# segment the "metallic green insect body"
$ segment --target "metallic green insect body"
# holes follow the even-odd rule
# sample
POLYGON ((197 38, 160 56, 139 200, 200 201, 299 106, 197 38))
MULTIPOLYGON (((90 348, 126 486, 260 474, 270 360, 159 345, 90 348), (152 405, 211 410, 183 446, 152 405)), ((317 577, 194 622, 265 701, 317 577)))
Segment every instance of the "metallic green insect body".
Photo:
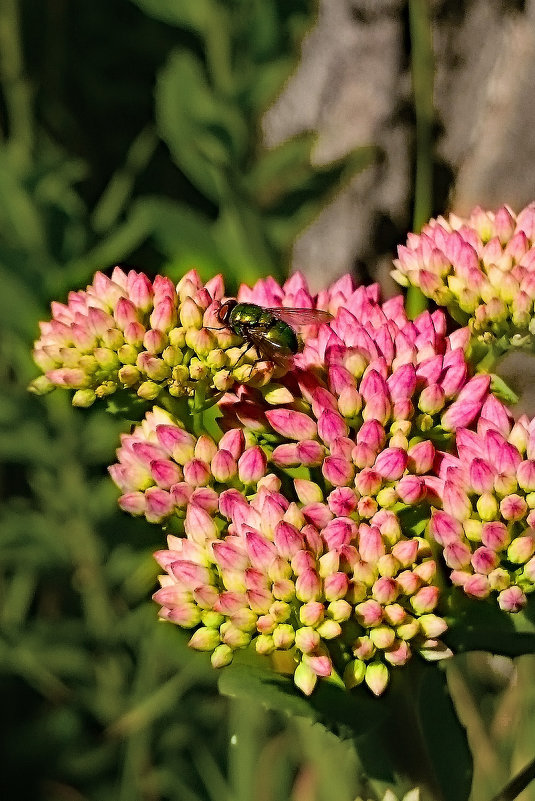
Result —
POLYGON ((328 312, 311 309, 267 308, 251 303, 239 303, 235 300, 229 300, 221 305, 218 314, 219 321, 244 339, 251 347, 255 347, 260 358, 265 358, 285 367, 299 350, 300 343, 294 328, 305 325, 318 325, 333 318, 328 312))

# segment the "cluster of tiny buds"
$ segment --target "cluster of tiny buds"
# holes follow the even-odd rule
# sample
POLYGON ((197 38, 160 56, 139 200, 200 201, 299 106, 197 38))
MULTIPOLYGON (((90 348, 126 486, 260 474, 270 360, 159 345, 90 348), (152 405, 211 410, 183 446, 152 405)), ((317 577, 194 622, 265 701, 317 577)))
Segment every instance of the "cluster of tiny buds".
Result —
POLYGON ((430 522, 430 533, 442 547, 445 563, 451 569, 450 578, 452 583, 461 587, 469 597, 483 599, 496 592, 499 607, 506 612, 518 612, 527 604, 527 595, 535 590, 535 434, 533 422, 522 416, 513 426, 506 409, 494 398, 487 406, 490 419, 481 417, 477 431, 461 429, 456 434, 458 457, 442 453, 438 472, 440 484, 437 488, 444 509, 434 512, 430 522))
POLYGON ((131 390, 144 400, 153 401, 165 391, 174 397, 191 396, 201 383, 214 392, 226 391, 237 381, 268 382, 275 366, 264 362, 254 365, 243 349, 243 340, 219 321, 217 313, 224 295, 223 279, 219 274, 204 285, 194 269, 186 274, 176 286, 167 278, 158 275, 153 282, 144 274, 132 270, 127 273, 117 267, 109 278, 99 271, 85 291, 70 292, 67 304, 52 302, 52 321, 40 323, 42 337, 35 343, 34 359, 44 374, 33 382, 31 388, 40 394, 58 386, 74 390, 73 405, 89 407, 95 400, 112 394, 119 389, 131 390))
POLYGON ((476 208, 468 219, 462 219, 452 214, 446 219, 441 217, 427 224, 419 235, 410 233, 406 247, 400 245, 393 275, 401 285, 413 284, 421 289, 423 293, 441 305, 456 307, 470 319, 470 327, 479 335, 506 336, 510 345, 524 343, 523 335, 535 333, 533 318, 535 299, 535 203, 531 203, 516 216, 508 206, 503 206, 495 213, 476 208))
MULTIPOLYGON (((197 438, 185 431, 166 413, 156 408, 133 434, 123 437, 118 463, 109 470, 124 493, 119 502, 125 510, 166 524, 177 533, 169 535, 169 550, 155 554, 165 572, 155 599, 162 607, 161 616, 193 631, 190 646, 211 652, 214 666, 229 664, 235 649, 253 644, 259 653, 267 654, 276 650, 291 651, 296 659, 295 683, 308 695, 319 677, 333 672, 332 643, 336 642, 346 687, 364 682, 377 696, 387 687, 389 667, 403 665, 415 649, 428 658, 440 658, 450 654, 438 638, 447 625, 434 611, 440 595, 434 582, 436 566, 425 539, 404 536, 397 513, 378 504, 382 477, 370 469, 362 471, 360 489, 340 486, 325 478, 320 483, 295 477, 292 492, 281 493, 281 479, 268 471, 269 460, 264 450, 237 428, 224 434, 218 445, 206 435, 197 438)), ((313 449, 324 448, 319 442, 302 440, 303 455, 310 460, 313 449)))

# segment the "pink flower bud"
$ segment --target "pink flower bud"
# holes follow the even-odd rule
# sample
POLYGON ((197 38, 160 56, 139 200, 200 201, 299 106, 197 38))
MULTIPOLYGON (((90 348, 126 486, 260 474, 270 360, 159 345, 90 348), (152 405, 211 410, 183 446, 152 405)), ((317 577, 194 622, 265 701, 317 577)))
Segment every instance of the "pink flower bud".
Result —
POLYGON ((508 560, 516 564, 522 564, 528 561, 535 551, 535 535, 531 533, 520 537, 515 538, 508 547, 507 554, 508 560))
POLYGON ((474 597, 480 599, 488 597, 490 590, 489 582, 487 577, 478 573, 467 578, 462 585, 466 594, 474 597))
POLYGON ((151 474, 155 482, 163 489, 167 490, 182 479, 182 472, 176 463, 163 459, 155 459, 150 464, 150 468, 151 474))
POLYGON ((324 453, 324 449, 319 442, 312 440, 307 440, 297 443, 297 450, 298 464, 301 464, 306 467, 314 467, 322 464, 324 453))
POLYGON ((218 450, 213 457, 210 464, 211 472, 217 482, 227 483, 236 475, 237 469, 237 464, 235 459, 229 451, 225 450, 218 450))
POLYGON ((307 569, 298 576, 296 581, 295 590, 297 598, 303 602, 314 601, 318 600, 321 595, 322 589, 322 583, 316 571, 312 569, 307 569))
POLYGON ((145 494, 142 492, 131 492, 123 495, 118 499, 118 503, 121 509, 126 512, 135 516, 140 516, 145 514, 146 505, 145 500, 145 494))
POLYGON ((200 586, 205 585, 210 583, 210 572, 207 568, 192 562, 177 560, 171 566, 172 573, 180 583, 190 590, 193 590, 200 586))
POLYGON ((425 474, 431 470, 435 456, 435 449, 431 441, 426 440, 416 444, 408 450, 408 459, 407 466, 410 471, 419 474, 425 474))
POLYGON ((286 438, 301 441, 314 439, 317 433, 316 423, 306 414, 288 409, 282 408, 266 411, 266 416, 273 429, 286 438))
POLYGON ((375 463, 374 468, 383 478, 390 481, 394 481, 398 479, 402 476, 407 464, 408 457, 405 450, 398 448, 388 448, 379 453, 375 463))
POLYGON ((143 311, 148 311, 152 304, 153 292, 151 283, 147 276, 140 272, 133 280, 130 286, 129 296, 134 305, 143 311))
POLYGON ((410 599, 411 604, 417 615, 421 615, 425 613, 432 612, 438 602, 440 592, 438 587, 434 586, 423 586, 410 599))
POLYGON ((382 483, 382 479, 378 472, 374 469, 369 468, 365 468, 359 473, 358 473, 355 479, 355 486, 358 492, 363 496, 374 495, 380 490, 382 483))
POLYGON ((311 481, 304 479, 294 479, 294 486, 300 502, 305 505, 309 503, 319 503, 323 501, 323 494, 319 485, 311 481))
POLYGON ((426 496, 426 487, 423 479, 418 476, 406 475, 396 484, 396 491, 401 501, 408 505, 413 505, 421 502, 426 496))
POLYGON ((378 422, 384 426, 390 418, 392 409, 390 402, 386 394, 377 393, 370 398, 366 403, 362 412, 363 421, 369 422, 373 420, 378 422))
POLYGON ((448 513, 440 511, 433 511, 430 523, 430 532, 433 537, 440 545, 444 546, 461 539, 463 535, 463 529, 460 522, 448 513))
POLYGON ((318 421, 318 433, 320 437, 326 444, 330 444, 339 437, 347 437, 348 433, 348 428, 343 418, 337 412, 327 409, 321 412, 318 421))
POLYGON ((327 601, 335 601, 343 598, 346 594, 349 587, 349 583, 347 575, 342 572, 336 572, 324 578, 324 593, 327 601))
POLYGON ((329 508, 334 515, 338 517, 346 517, 352 514, 357 507, 357 497, 354 491, 348 487, 338 487, 329 494, 327 501, 329 508))
POLYGON ((253 589, 246 592, 246 593, 249 604, 252 610, 259 615, 267 613, 274 599, 272 593, 265 589, 253 589))
MULTIPOLYGON (((248 556, 241 548, 227 540, 215 540, 212 544, 212 548, 215 560, 219 567, 222 569, 242 571, 248 566, 249 562, 248 556)), ((221 606, 216 610, 227 614, 221 606)), ((219 601, 225 600, 221 595, 219 601)), ((230 615, 232 612, 228 612, 230 615)))
POLYGON ((446 563, 451 569, 458 570, 467 567, 470 563, 472 554, 470 549, 466 543, 459 541, 453 541, 444 547, 443 555, 446 563))
POLYGON ((466 492, 455 482, 448 480, 444 483, 443 500, 444 511, 457 520, 462 521, 469 518, 471 514, 472 508, 470 501, 466 492))
POLYGON ((206 486, 210 479, 210 470, 208 465, 202 460, 194 458, 189 461, 185 464, 183 469, 184 473, 184 478, 187 483, 194 487, 206 486))
POLYGON ((499 559, 496 553, 492 550, 481 545, 474 553, 472 557, 471 562, 475 572, 480 574, 487 575, 493 571, 497 566, 499 562, 499 559))
POLYGON ((362 397, 354 387, 355 386, 348 385, 343 388, 338 397, 338 409, 341 415, 346 418, 352 418, 359 414, 362 407, 362 397))
POLYGON ((302 625, 306 627, 315 626, 321 621, 323 620, 325 610, 323 604, 317 601, 312 601, 302 605, 299 611, 299 617, 302 625))
POLYGON ((515 613, 520 611, 527 605, 527 598, 523 591, 518 586, 513 586, 501 591, 498 596, 498 604, 502 610, 511 613, 515 613))
POLYGON ((349 518, 336 518, 328 523, 322 531, 323 538, 329 550, 333 550, 339 552, 341 548, 350 544, 357 537, 357 527, 354 521, 349 518))
POLYGON ((276 525, 274 536, 275 545, 280 555, 286 559, 291 559, 295 556, 297 552, 302 550, 304 546, 303 536, 293 525, 283 520, 276 525))
POLYGON ((262 449, 258 446, 254 446, 244 451, 238 462, 238 473, 240 480, 245 484, 251 484, 256 482, 265 474, 267 463, 267 459, 262 449))
POLYGON ((531 492, 535 491, 535 460, 530 459, 522 462, 518 465, 516 473, 517 480, 520 487, 527 492, 531 492))
POLYGON ((271 461, 276 465, 280 467, 292 467, 298 465, 300 461, 298 454, 297 446, 294 442, 287 444, 281 444, 275 448, 271 456, 271 461))
POLYGON ((302 512, 306 521, 314 526, 318 529, 324 528, 333 518, 333 514, 326 504, 314 503, 303 507, 302 512))
POLYGON ((125 330, 129 324, 139 322, 138 317, 139 313, 132 301, 126 298, 122 297, 118 301, 114 311, 114 317, 119 327, 123 330, 125 330))
POLYGON ((148 522, 159 523, 172 514, 174 510, 174 504, 172 498, 169 493, 157 487, 151 487, 146 491, 145 496, 146 510, 145 514, 148 522))
POLYGON ((356 441, 358 445, 367 445, 374 453, 378 453, 384 446, 386 441, 386 435, 383 427, 379 421, 375 419, 365 421, 357 433, 356 441))
POLYGON ((327 481, 334 486, 348 486, 352 481, 355 473, 353 464, 347 459, 337 456, 329 456, 325 458, 322 467, 322 473, 327 481))
POLYGON ((317 675, 310 667, 303 662, 301 662, 297 667, 294 674, 294 683, 306 696, 310 696, 317 682, 317 675))
POLYGON ((399 593, 399 587, 396 581, 390 577, 382 576, 373 584, 372 591, 373 597, 382 605, 387 605, 395 602, 399 593))
POLYGON ((171 425, 158 425, 156 428, 156 435, 161 446, 170 454, 172 454, 174 460, 183 465, 194 457, 195 437, 177 426, 171 425))
POLYGON ((418 408, 423 412, 427 414, 433 415, 439 412, 443 408, 445 401, 445 394, 443 389, 437 384, 432 384, 432 385, 425 387, 421 393, 418 402, 418 408))
POLYGON ((479 494, 492 491, 493 489, 496 472, 488 462, 479 458, 475 458, 470 465, 470 483, 473 491, 479 494))
POLYGON ((359 622, 366 628, 368 628, 379 624, 382 619, 383 613, 381 604, 372 599, 370 599, 359 604, 355 608, 355 614, 359 622))
POLYGON ((500 503, 500 511, 503 518, 508 521, 517 521, 522 519, 525 515, 528 509, 526 501, 520 496, 516 494, 512 494, 503 498, 500 503))
POLYGON ((362 559, 366 562, 375 563, 385 552, 385 547, 379 529, 373 526, 360 531, 359 538, 359 552, 362 559))
POLYGON ((159 613, 160 617, 176 624, 184 628, 192 628, 199 624, 201 619, 201 614, 200 609, 193 604, 189 603, 182 603, 170 609, 162 608, 159 613))
POLYGON ((276 555, 276 550, 274 545, 268 539, 257 533, 251 532, 246 533, 246 542, 247 552, 252 565, 265 572, 269 567, 276 555))
POLYGON ((180 482, 172 486, 170 493, 175 506, 180 509, 186 508, 189 502, 193 492, 193 488, 185 482, 180 482))
POLYGON ((318 648, 320 641, 320 636, 311 626, 306 626, 296 630, 295 635, 295 645, 304 653, 311 653, 318 648))
POLYGON ((378 697, 384 692, 388 684, 389 676, 387 667, 382 662, 373 662, 366 666, 365 682, 374 695, 378 697))

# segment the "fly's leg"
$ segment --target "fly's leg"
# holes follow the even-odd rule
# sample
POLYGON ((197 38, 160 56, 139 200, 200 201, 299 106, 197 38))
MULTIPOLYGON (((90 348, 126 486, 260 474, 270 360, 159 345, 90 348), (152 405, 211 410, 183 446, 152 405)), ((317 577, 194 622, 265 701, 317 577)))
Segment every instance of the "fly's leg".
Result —
POLYGON ((249 351, 255 347, 254 344, 253 344, 246 342, 246 344, 245 348, 240 355, 237 360, 232 367, 232 369, 234 369, 239 366, 240 363, 244 358, 249 351))

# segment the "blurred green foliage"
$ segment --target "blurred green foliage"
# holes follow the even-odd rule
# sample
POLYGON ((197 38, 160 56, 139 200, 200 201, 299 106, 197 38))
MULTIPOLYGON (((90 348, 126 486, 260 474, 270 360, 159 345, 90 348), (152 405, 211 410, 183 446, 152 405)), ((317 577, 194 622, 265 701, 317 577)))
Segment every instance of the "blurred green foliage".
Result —
MULTIPOLYGON (((373 148, 365 148, 319 170, 310 165, 314 134, 299 136, 271 151, 261 145, 260 116, 295 67, 301 38, 315 18, 312 0, 194 0, 98 0, 90 4, 57 0, 2 0, 0 7, 0 368, 3 390, 0 400, 0 705, 2 712, 0 755, 0 798, 38 801, 235 800, 261 797, 257 762, 264 760, 268 776, 274 755, 279 765, 265 799, 287 799, 304 754, 278 718, 221 697, 216 688, 217 676, 203 656, 189 652, 186 636, 170 625, 156 625, 156 609, 149 600, 157 570, 151 552, 164 544, 161 531, 120 515, 106 467, 113 459, 121 426, 99 411, 79 412, 60 393, 39 401, 24 389, 35 372, 28 353, 50 302, 87 283, 95 269, 126 261, 153 272, 164 268, 174 279, 194 264, 206 275, 223 270, 231 287, 264 274, 284 275, 293 240, 341 183, 374 159, 373 148)), ((352 773, 340 780, 340 797, 349 799, 356 792, 352 773)))

